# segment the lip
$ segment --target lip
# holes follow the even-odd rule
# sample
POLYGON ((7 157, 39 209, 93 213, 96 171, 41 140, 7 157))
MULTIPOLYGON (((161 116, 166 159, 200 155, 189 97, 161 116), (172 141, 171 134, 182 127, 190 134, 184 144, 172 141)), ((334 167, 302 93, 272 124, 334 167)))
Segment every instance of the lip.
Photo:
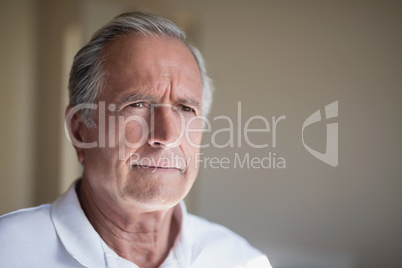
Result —
POLYGON ((176 172, 178 171, 182 173, 184 172, 184 170, 177 167, 171 167, 159 166, 143 165, 139 165, 135 164, 130 167, 132 168, 136 168, 143 171, 148 172, 153 172, 151 173, 160 172, 176 172))

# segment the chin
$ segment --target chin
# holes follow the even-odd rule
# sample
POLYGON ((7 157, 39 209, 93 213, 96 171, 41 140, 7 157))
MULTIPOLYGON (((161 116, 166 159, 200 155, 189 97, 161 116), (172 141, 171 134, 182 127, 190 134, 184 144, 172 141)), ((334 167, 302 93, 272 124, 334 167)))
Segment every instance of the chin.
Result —
POLYGON ((147 209, 152 210, 159 210, 172 208, 180 202, 184 198, 186 194, 185 190, 179 191, 177 187, 162 187, 159 185, 155 187, 140 188, 132 187, 125 187, 124 196, 134 202, 143 206, 147 209))

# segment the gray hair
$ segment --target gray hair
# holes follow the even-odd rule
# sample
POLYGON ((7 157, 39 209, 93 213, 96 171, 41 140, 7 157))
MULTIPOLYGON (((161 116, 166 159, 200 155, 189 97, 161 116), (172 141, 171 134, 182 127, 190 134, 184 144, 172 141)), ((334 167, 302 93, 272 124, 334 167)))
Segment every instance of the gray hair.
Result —
MULTIPOLYGON (((152 14, 140 12, 132 12, 130 13, 124 13, 118 16, 95 33, 89 43, 82 48, 76 55, 70 72, 69 87, 69 98, 71 106, 75 106, 80 104, 95 103, 101 92, 105 82, 105 71, 102 69, 104 60, 101 56, 102 50, 109 42, 117 37, 123 36, 130 33, 140 33, 146 35, 163 35, 172 37, 183 42, 189 49, 195 58, 201 75, 202 91, 202 115, 207 116, 211 108, 214 87, 212 81, 207 74, 203 57, 199 50, 194 46, 190 44, 184 31, 171 21, 165 18, 152 14)), ((92 127, 96 126, 93 120, 93 110, 87 109, 83 109, 81 112, 82 119, 87 126, 92 127)))

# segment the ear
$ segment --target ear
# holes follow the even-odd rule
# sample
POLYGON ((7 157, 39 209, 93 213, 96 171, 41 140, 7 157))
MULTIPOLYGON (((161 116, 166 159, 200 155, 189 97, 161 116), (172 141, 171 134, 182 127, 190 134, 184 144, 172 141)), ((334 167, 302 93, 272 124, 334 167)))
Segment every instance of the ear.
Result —
POLYGON ((85 162, 84 161, 85 156, 84 151, 85 146, 82 146, 84 141, 82 136, 86 126, 82 120, 81 114, 80 114, 79 110, 75 109, 73 106, 69 105, 66 109, 65 114, 66 125, 65 126, 68 133, 68 136, 70 141, 74 147, 76 151, 78 160, 81 163, 85 162))

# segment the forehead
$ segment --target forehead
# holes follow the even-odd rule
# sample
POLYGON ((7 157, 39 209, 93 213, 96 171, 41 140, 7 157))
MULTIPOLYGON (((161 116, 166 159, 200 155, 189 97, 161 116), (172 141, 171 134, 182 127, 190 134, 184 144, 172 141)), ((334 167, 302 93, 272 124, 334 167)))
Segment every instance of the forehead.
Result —
POLYGON ((129 35, 117 38, 106 45, 102 52, 102 57, 104 61, 103 68, 106 73, 106 86, 104 90, 108 99, 135 90, 139 91, 144 90, 156 93, 157 89, 167 86, 174 88, 176 92, 180 92, 184 94, 197 95, 192 97, 201 97, 201 79, 197 63, 193 55, 187 46, 182 42, 173 38, 165 36, 158 36, 138 34, 131 34, 129 35))

